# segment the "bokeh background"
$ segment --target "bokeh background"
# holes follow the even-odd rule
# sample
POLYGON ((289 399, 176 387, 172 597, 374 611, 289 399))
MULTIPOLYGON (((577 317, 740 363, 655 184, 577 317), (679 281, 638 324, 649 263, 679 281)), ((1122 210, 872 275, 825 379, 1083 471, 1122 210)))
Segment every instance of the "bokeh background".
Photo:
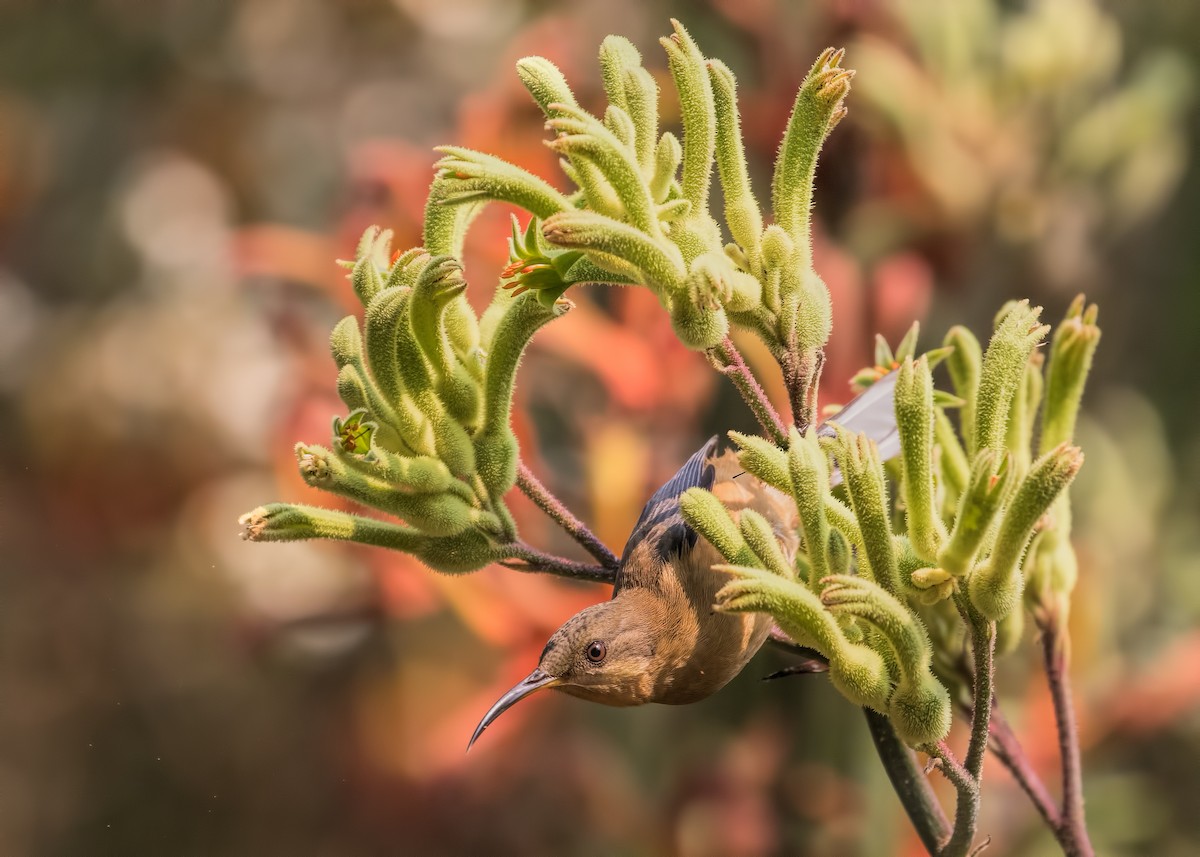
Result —
MULTIPOLYGON (((817 267, 834 291, 836 317, 823 401, 845 401, 849 374, 869 362, 875 330, 893 340, 920 318, 928 348, 956 321, 985 333, 1003 300, 1028 295, 1055 321, 1079 290, 1100 303, 1104 334, 1079 436, 1089 458, 1074 492, 1082 570, 1072 623, 1089 815, 1102 854, 1200 854, 1200 441, 1196 367, 1200 365, 1200 6, 1187 0, 765 0, 550 2, 506 0, 0 0, 0 853, 7 855, 908 855, 920 852, 876 761, 861 717, 818 677, 759 682, 784 661, 768 651, 725 691, 697 706, 612 710, 549 694, 512 710, 465 756, 472 726, 494 698, 530 668, 550 630, 605 590, 493 569, 464 578, 439 577, 403 556, 331 544, 255 545, 240 541, 236 516, 270 499, 313 500, 294 472, 293 442, 325 439, 338 403, 326 333, 353 306, 339 258, 370 222, 396 229, 399 246, 415 245, 436 143, 484 148, 554 177, 540 118, 511 71, 516 57, 540 52, 563 67, 585 105, 600 102, 596 47, 608 31, 629 36, 666 81, 657 40, 674 14, 737 74, 752 168, 761 194, 797 82, 824 45, 843 44, 859 76, 819 170, 817 267)), ((697 356, 681 349, 645 289, 575 293, 580 310, 540 333, 520 375, 520 433, 533 468, 617 550, 649 493, 711 432, 752 425, 739 400, 697 356)), ((1028 644, 1002 666, 1004 702, 1035 763, 1052 778, 1057 752, 1036 654, 1028 644)), ((1050 855, 1054 845, 1000 766, 988 765, 984 823, 995 855, 1050 855)), ((467 252, 473 299, 485 302, 503 262, 507 212, 495 207, 476 226, 467 252)), ((565 553, 574 549, 527 504, 516 507, 527 540, 565 553)))

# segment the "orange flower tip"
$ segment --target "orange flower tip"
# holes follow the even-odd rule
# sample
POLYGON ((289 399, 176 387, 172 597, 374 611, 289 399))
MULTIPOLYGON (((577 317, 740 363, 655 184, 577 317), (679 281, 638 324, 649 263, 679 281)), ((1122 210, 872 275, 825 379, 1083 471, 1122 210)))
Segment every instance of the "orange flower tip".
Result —
POLYGON ((520 285, 519 287, 514 289, 511 294, 514 298, 529 290, 530 287, 526 285, 520 285))
POLYGON ((469 178, 469 175, 461 171, 457 171, 454 173, 454 177, 460 180, 465 180, 469 178))

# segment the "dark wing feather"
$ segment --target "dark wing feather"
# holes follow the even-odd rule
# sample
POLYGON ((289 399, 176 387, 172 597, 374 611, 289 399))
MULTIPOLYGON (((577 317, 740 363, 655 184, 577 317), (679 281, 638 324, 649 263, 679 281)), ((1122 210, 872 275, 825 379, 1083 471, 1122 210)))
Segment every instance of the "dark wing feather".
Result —
POLYGON ((615 591, 634 583, 634 577, 655 571, 658 565, 650 560, 667 560, 695 546, 698 535, 683 519, 679 507, 679 496, 692 487, 712 489, 716 473, 711 461, 717 453, 720 437, 714 436, 693 454, 674 476, 655 492, 646 504, 623 550, 615 591), (636 552, 638 561, 630 563, 636 552))

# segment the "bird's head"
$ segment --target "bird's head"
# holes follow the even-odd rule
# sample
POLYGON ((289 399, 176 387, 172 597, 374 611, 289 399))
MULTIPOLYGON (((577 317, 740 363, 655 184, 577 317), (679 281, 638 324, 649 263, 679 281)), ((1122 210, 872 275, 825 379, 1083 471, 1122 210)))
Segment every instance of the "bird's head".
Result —
POLYGON ((640 593, 629 592, 610 601, 588 607, 570 619, 550 637, 533 672, 501 697, 481 720, 471 739, 471 745, 495 719, 521 699, 542 688, 555 688, 574 696, 613 706, 639 705, 651 700, 657 671, 653 614, 657 606, 652 599, 639 598, 640 593))

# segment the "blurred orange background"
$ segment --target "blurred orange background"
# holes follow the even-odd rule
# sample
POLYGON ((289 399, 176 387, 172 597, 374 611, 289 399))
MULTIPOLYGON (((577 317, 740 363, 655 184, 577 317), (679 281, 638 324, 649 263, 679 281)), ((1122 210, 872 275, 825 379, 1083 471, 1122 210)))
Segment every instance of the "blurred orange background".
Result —
MULTIPOLYGON (((491 701, 531 668, 548 633, 606 589, 491 568, 467 577, 438 576, 403 555, 333 544, 250 545, 239 540, 238 514, 277 498, 334 505, 298 479, 291 444, 326 439, 338 402, 327 332, 355 306, 340 267, 367 224, 395 229, 398 247, 414 246, 439 142, 495 152, 562 184, 537 111, 511 70, 517 57, 540 53, 561 66, 585 106, 602 103, 595 53, 609 31, 632 38, 664 85, 663 121, 678 119, 657 40, 677 15, 706 51, 736 72, 753 180, 765 200, 773 157, 798 82, 823 46, 841 44, 859 75, 818 170, 816 267, 833 291, 835 318, 821 403, 846 401, 850 374, 870 361, 876 331, 894 342, 918 319, 928 348, 955 322, 984 334, 1005 299, 1030 296, 1054 323, 1078 290, 1100 303, 1104 335, 1079 432, 1088 460, 1074 493, 1082 573, 1073 614, 1075 681, 1085 745, 1085 791, 1098 851, 1112 855, 1200 853, 1200 671, 1200 401, 1194 380, 1200 312, 1199 6, 1184 2, 846 0, 703 2, 432 0, 10 0, 0 4, 0 843, 1 854, 919 855, 858 715, 820 676, 761 683, 785 659, 766 651, 725 691, 695 706, 611 710, 548 694, 505 714, 467 757, 466 738, 491 701)), ((643 289, 578 289, 579 310, 539 334, 518 378, 518 432, 530 466, 616 551, 649 494, 712 432, 755 427, 734 390, 676 341, 656 301, 643 289)), ((1001 665, 1001 695, 1036 765, 1053 779, 1057 746, 1035 651, 1028 645, 1001 665)), ((996 854, 1051 855, 1054 843, 1001 767, 988 765, 982 826, 996 854)), ((466 250, 472 301, 482 308, 505 261, 509 212, 495 205, 475 225, 466 250)), ((513 502, 525 540, 575 557, 577 550, 526 500, 513 502)), ((767 361, 746 341, 750 362, 765 373, 767 361)))

